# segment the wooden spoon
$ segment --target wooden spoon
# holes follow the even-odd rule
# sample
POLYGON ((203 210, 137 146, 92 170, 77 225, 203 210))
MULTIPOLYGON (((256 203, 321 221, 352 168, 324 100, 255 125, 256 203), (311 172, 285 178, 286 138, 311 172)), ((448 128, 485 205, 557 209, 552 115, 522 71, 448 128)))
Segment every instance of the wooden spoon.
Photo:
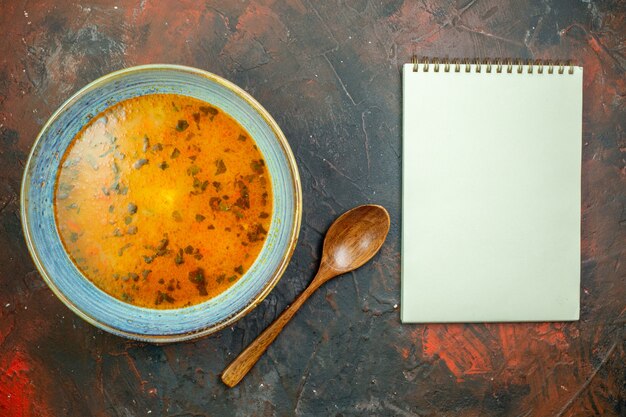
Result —
POLYGON ((358 268, 367 262, 377 253, 384 242, 388 233, 390 225, 389 213, 383 207, 376 205, 364 205, 355 208, 343 214, 331 225, 324 240, 322 258, 318 272, 304 292, 228 366, 222 374, 221 379, 228 387, 234 387, 240 382, 303 304, 319 287, 330 279, 358 268))

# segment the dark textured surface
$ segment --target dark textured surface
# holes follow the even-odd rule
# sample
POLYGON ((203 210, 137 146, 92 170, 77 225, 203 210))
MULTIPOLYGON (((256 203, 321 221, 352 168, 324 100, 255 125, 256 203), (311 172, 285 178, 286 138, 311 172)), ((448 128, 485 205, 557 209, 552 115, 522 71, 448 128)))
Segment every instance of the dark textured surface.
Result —
POLYGON ((52 416, 370 416, 554 416, 626 416, 625 324, 626 320, 626 201, 625 67, 626 5, 623 1, 470 0, 446 1, 291 0, 287 1, 71 1, 0 1, 0 397, 0 415, 9 417, 52 416), (99 76, 123 67, 154 62, 179 63, 206 69, 234 81, 255 96, 274 116, 290 141, 299 164, 304 190, 304 216, 299 245, 285 276, 268 298, 235 326, 198 342, 159 346, 127 341, 104 333, 81 321, 53 296, 36 271, 23 241, 19 218, 19 184, 28 151, 45 120, 73 92, 99 76), (400 325, 399 320, 400 84, 400 66, 413 53, 429 56, 472 57, 571 58, 584 66, 582 312, 580 322, 545 324, 400 325), (334 217, 353 206, 368 202, 385 205, 392 215, 392 230, 380 256, 357 272, 328 283, 307 304, 239 387, 228 391, 219 380, 219 373, 308 283, 320 258, 322 235, 334 217))

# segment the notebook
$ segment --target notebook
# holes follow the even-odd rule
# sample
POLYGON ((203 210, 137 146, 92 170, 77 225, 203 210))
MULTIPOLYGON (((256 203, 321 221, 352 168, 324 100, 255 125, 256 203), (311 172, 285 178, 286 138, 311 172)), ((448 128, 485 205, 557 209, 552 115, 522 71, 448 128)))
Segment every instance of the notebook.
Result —
POLYGON ((529 64, 496 61, 476 63, 416 59, 403 67, 402 270, 401 318, 402 322, 464 322, 565 321, 579 319, 581 189, 582 67, 559 64, 529 64))

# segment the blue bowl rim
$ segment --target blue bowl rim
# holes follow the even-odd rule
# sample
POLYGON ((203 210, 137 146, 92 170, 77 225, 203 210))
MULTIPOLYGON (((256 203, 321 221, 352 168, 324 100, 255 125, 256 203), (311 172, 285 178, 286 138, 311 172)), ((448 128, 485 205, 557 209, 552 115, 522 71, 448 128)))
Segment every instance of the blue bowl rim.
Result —
POLYGON ((51 115, 38 134, 32 146, 27 160, 22 178, 20 197, 20 211, 23 232, 28 249, 38 271, 52 292, 71 310, 85 321, 101 329, 113 334, 131 339, 155 343, 170 343, 194 339, 210 335, 234 323, 246 315, 265 299, 281 278, 287 267, 295 249, 300 232, 302 212, 302 189, 296 160, 284 134, 276 122, 265 108, 248 93, 237 85, 211 72, 188 66, 171 64, 149 64, 125 68, 105 75, 89 83, 71 96, 51 115), (180 334, 164 335, 148 335, 127 332, 109 325, 87 314, 67 298, 44 268, 36 247, 31 237, 28 212, 26 209, 28 201, 27 196, 30 185, 29 176, 30 166, 39 142, 47 130, 61 114, 71 107, 73 103, 87 93, 98 88, 104 84, 133 73, 156 70, 189 72, 226 87, 250 105, 264 120, 273 132, 281 147, 289 166, 294 196, 293 227, 281 262, 274 271, 263 288, 244 308, 220 322, 206 328, 180 334))

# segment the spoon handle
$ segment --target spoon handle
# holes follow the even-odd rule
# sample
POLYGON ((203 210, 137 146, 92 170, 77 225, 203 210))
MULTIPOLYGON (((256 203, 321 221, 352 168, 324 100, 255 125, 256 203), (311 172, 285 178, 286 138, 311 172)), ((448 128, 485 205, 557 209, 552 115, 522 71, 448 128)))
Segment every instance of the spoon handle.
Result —
POLYGON ((314 293, 325 280, 329 278, 328 273, 324 272, 320 269, 315 277, 310 284, 298 297, 291 305, 287 307, 275 321, 268 327, 243 351, 239 355, 224 371, 221 376, 222 381, 231 388, 237 385, 245 376, 256 363, 269 346, 276 338, 285 326, 309 297, 310 295, 314 293))

